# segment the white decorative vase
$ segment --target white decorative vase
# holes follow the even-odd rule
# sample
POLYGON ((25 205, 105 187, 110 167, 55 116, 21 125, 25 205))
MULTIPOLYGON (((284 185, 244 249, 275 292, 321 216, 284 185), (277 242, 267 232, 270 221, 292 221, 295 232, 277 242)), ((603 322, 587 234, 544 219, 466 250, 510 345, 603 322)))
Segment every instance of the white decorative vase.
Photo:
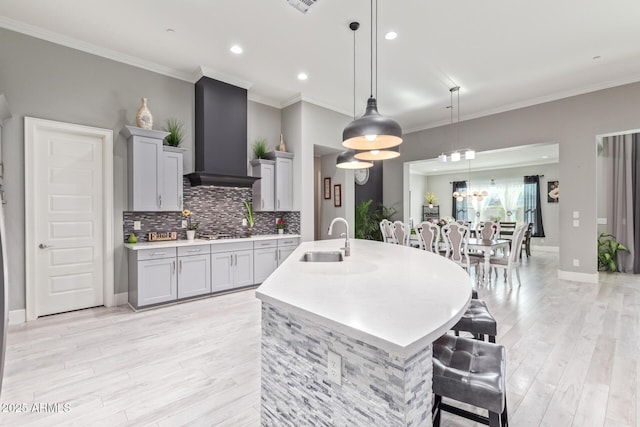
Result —
POLYGON ((284 234, 284 229, 278 229, 278 234, 284 234))
POLYGON ((137 112, 136 117, 136 122, 138 127, 145 129, 151 130, 153 122, 153 117, 150 111, 147 106, 147 98, 142 98, 141 106, 137 112))
POLYGON ((435 206, 432 204, 428 204, 429 209, 430 208, 433 208, 435 206))
POLYGON ((191 241, 195 239, 195 234, 196 230, 188 230, 186 231, 187 237, 187 239, 191 241))
POLYGON ((283 139, 283 135, 281 133, 279 145, 278 146, 277 151, 286 152, 286 146, 283 139))

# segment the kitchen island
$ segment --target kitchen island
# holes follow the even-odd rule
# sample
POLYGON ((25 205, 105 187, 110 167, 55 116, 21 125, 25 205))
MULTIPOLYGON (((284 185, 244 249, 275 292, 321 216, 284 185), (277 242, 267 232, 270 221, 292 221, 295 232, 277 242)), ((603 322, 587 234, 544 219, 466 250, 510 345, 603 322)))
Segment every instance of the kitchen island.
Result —
POLYGON ((471 279, 459 266, 436 254, 409 247, 362 240, 351 240, 351 255, 340 262, 305 262, 301 260, 308 251, 337 251, 343 244, 342 239, 302 243, 282 265, 255 292, 262 302, 262 425, 337 425, 431 426, 431 406, 432 342, 455 324, 465 311, 471 296, 471 279))

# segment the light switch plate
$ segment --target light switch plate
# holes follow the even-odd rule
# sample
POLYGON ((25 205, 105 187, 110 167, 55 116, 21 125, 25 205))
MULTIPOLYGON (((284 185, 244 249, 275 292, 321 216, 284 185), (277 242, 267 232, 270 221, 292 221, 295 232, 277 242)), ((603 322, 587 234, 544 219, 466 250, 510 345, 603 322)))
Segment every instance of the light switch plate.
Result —
POLYGON ((580 214, 579 211, 573 211, 573 217, 574 219, 578 219, 580 218, 580 214))
POLYGON ((578 219, 574 219, 573 222, 573 227, 579 227, 579 221, 578 219))
POLYGON ((134 221, 133 228, 135 230, 141 230, 141 221, 134 221))
POLYGON ((182 220, 181 223, 181 228, 187 228, 187 220, 182 220))
POLYGON ((328 377, 329 381, 331 381, 336 384, 341 385, 341 356, 331 351, 328 351, 328 377))

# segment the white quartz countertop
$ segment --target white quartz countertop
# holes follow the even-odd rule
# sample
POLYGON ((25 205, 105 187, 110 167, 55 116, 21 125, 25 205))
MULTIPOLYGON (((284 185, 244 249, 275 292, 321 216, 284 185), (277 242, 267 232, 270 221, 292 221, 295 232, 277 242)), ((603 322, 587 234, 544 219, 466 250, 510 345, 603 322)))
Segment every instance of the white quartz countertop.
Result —
POLYGON ((350 335, 390 352, 404 356, 411 355, 439 337, 458 321, 466 309, 471 297, 472 284, 470 276, 459 266, 439 255, 410 247, 371 241, 351 239, 351 255, 340 262, 304 262, 300 260, 307 251, 334 251, 343 246, 344 239, 303 242, 272 275, 256 291, 257 297, 267 303, 310 318, 330 328, 350 335))
POLYGON ((279 239, 299 238, 299 234, 275 234, 271 235, 256 235, 245 238, 223 239, 211 240, 205 239, 183 240, 177 240, 153 242, 141 242, 133 244, 129 243, 124 244, 125 248, 132 250, 154 249, 163 248, 203 245, 212 244, 219 244, 239 242, 251 242, 255 241, 279 239))

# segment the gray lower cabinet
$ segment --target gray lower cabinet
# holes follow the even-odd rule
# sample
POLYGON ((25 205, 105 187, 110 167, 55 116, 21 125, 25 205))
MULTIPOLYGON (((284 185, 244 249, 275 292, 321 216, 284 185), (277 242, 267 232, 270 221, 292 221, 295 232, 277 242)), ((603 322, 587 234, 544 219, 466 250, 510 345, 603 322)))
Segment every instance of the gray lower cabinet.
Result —
POLYGON ((278 266, 278 260, 277 239, 272 240, 263 240, 254 242, 254 277, 255 283, 263 283, 278 266))
POLYGON ((283 239, 278 240, 278 267, 287 258, 291 255, 292 252, 296 249, 300 242, 300 238, 296 237, 283 239))
POLYGON ((178 298, 187 298, 211 293, 211 268, 210 245, 182 247, 178 248, 178 298))
POLYGON ((177 277, 176 248, 167 248, 159 250, 149 249, 129 252, 129 301, 134 308, 171 301, 177 299, 177 277))
POLYGON ((218 292, 254 284, 253 255, 253 242, 247 241, 212 245, 212 252, 211 256, 212 268, 212 292, 218 292))

